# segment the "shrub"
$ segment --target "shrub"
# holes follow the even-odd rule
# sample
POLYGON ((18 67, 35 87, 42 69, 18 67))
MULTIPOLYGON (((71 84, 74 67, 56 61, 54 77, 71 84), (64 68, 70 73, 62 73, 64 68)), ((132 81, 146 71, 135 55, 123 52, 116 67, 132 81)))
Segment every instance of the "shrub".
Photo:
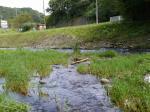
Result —
POLYGON ((32 23, 26 23, 22 25, 21 28, 22 29, 21 32, 25 32, 30 30, 36 25, 32 23))
POLYGON ((101 57, 105 57, 112 58, 117 56, 117 52, 110 50, 104 52, 98 55, 101 57))

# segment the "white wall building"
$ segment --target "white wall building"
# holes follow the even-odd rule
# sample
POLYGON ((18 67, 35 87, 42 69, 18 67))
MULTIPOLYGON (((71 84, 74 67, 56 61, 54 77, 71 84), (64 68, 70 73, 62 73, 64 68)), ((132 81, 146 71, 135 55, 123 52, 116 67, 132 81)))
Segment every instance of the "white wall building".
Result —
POLYGON ((114 17, 110 17, 110 22, 115 22, 122 21, 123 20, 122 16, 112 16, 114 17))
POLYGON ((8 27, 8 22, 5 20, 1 20, 0 23, 0 27, 4 29, 7 29, 8 27))

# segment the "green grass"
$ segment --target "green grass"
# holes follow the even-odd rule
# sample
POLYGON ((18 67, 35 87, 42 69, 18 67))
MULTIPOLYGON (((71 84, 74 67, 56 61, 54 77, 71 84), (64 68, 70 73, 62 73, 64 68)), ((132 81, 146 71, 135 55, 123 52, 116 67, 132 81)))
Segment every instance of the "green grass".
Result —
POLYGON ((22 49, 15 51, 9 51, 1 50, 0 53, 0 75, 1 77, 5 77, 6 81, 6 88, 16 92, 23 93, 21 94, 27 95, 28 85, 29 87, 28 83, 30 79, 30 77, 32 77, 34 73, 35 72, 39 73, 40 77, 45 77, 49 75, 52 70, 51 65, 58 64, 68 65, 67 64, 67 62, 68 54, 62 53, 57 52, 52 50, 38 51, 33 51, 21 50, 22 49))
POLYGON ((13 32, 6 34, 8 33, 0 33, 0 47, 33 47, 39 45, 43 47, 55 47, 59 48, 68 47, 73 47, 75 43, 79 43, 80 46, 86 48, 107 47, 123 47, 144 48, 150 48, 148 39, 150 38, 150 24, 148 23, 120 23, 102 23, 97 25, 95 24, 87 25, 72 27, 59 28, 46 30, 44 31, 38 31, 34 32, 32 31, 24 33, 13 33, 13 32), (105 43, 108 45, 98 44, 100 43, 105 43))
MULTIPOLYGON (((89 73, 101 78, 104 77, 112 80, 112 87, 107 88, 108 93, 111 97, 111 100, 118 106, 126 112, 132 111, 135 112, 150 112, 150 84, 145 82, 144 81, 144 76, 150 72, 150 53, 144 54, 140 54, 120 55, 113 51, 108 51, 103 53, 77 53, 80 58, 84 58, 89 57, 91 61, 91 65, 85 65, 80 64, 77 70, 81 73, 86 74, 84 73, 89 73)), ((36 73, 39 73, 40 77, 45 77, 49 75, 52 70, 51 65, 60 64, 67 65, 68 59, 71 55, 70 54, 62 53, 52 50, 36 51, 32 51, 19 49, 17 50, 0 50, 0 77, 4 77, 6 79, 6 83, 4 87, 6 90, 10 90, 16 92, 26 95, 28 90, 30 78, 36 73)), ((21 110, 26 111, 27 109, 26 105, 12 101, 4 100, 6 98, 2 95, 0 95, 0 106, 2 105, 1 111, 3 112, 4 109, 11 109, 16 107, 21 110)), ((73 56, 77 55, 73 53, 73 56)), ((13 109, 9 112, 14 111, 13 109)))
POLYGON ((107 50, 109 51, 106 51, 102 53, 99 54, 100 57, 104 57, 111 58, 115 57, 119 54, 116 52, 111 50, 107 50))
MULTIPOLYGON (((107 88, 112 101, 126 112, 149 112, 150 110, 150 106, 149 108, 150 102, 150 84, 144 82, 144 75, 147 75, 145 74, 150 73, 150 54, 135 54, 124 56, 119 55, 113 58, 103 58, 99 57, 98 59, 99 54, 92 56, 92 61, 91 65, 87 66, 88 65, 82 65, 82 64, 78 66, 78 71, 81 73, 90 73, 96 75, 96 76, 101 78, 104 77, 110 79, 112 79, 112 88, 107 88)), ((90 53, 89 56, 91 55, 90 53)))
MULTIPOLYGON (((52 70, 52 65, 57 64, 67 65, 68 58, 69 54, 57 52, 53 50, 33 51, 31 51, 19 49, 14 51, 8 50, 0 50, 0 77, 1 77, 5 78, 6 82, 4 85, 4 90, 5 88, 6 92, 10 90, 14 92, 20 93, 23 95, 27 95, 28 93, 29 83, 30 79, 35 73, 35 72, 39 74, 41 78, 42 77, 45 77, 49 75, 52 70)), ((28 106, 24 104, 11 100, 5 95, 0 95, 0 112, 27 112, 28 110, 28 106)))
POLYGON ((16 102, 12 100, 11 101, 9 97, 9 99, 4 95, 0 95, 0 112, 28 112, 29 106, 26 105, 22 103, 16 102))
POLYGON ((0 34, 7 34, 18 33, 14 30, 10 29, 5 29, 7 30, 3 29, 0 28, 0 34))

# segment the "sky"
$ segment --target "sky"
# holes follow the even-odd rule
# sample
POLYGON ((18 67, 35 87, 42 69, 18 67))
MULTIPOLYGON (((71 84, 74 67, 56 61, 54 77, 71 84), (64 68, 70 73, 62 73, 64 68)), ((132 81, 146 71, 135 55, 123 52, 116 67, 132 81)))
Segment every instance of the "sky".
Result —
MULTIPOLYGON (((0 0, 0 6, 13 7, 11 8, 17 7, 15 8, 29 7, 33 9, 43 13, 43 0, 0 0)), ((48 4, 49 0, 44 0, 45 2, 45 10, 48 6, 48 4)))

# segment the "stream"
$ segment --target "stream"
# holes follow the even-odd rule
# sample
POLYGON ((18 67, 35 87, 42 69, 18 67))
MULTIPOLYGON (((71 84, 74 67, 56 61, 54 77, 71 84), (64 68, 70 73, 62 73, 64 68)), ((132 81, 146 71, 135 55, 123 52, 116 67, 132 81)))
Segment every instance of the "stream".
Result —
MULTIPOLYGON (((40 79, 39 76, 35 76, 31 78, 29 91, 28 92, 28 96, 23 96, 19 94, 11 92, 8 93, 8 97, 9 96, 17 101, 29 104, 32 108, 28 111, 31 112, 119 112, 121 111, 110 102, 110 99, 106 94, 104 87, 96 77, 88 74, 80 75, 76 70, 76 66, 72 65, 70 65, 66 67, 59 65, 53 65, 53 72, 47 77, 43 79, 41 83, 39 83, 40 79)), ((3 90, 1 85, 5 83, 5 79, 0 79, 0 92, 4 91, 3 90)))
MULTIPOLYGON (((112 50, 122 54, 137 53, 149 53, 150 51, 150 49, 134 49, 120 48, 100 48, 98 49, 80 49, 80 52, 83 53, 88 53, 86 52, 90 53, 88 52, 92 53, 103 52, 110 50, 112 50)), ((74 50, 71 48, 60 48, 62 49, 56 48, 45 48, 47 49, 41 48, 34 48, 24 47, 26 48, 22 48, 20 49, 27 50, 35 51, 50 50, 55 50, 61 52, 72 53, 74 50)), ((0 50, 16 50, 19 48, 0 48, 0 50)))
MULTIPOLYGON (((7 92, 8 97, 12 98, 18 102, 26 103, 26 104, 30 105, 31 108, 30 108, 29 112, 121 112, 121 110, 113 105, 111 102, 109 97, 108 97, 103 85, 100 82, 95 76, 88 74, 79 74, 76 70, 77 67, 74 65, 70 65, 67 67, 65 67, 61 65, 53 65, 53 72, 47 77, 41 80, 38 74, 35 74, 30 80, 30 84, 27 97, 20 94, 12 92, 11 91, 7 92)), ((90 53, 99 52, 104 52, 108 50, 113 50, 123 54, 136 53, 145 53, 150 52, 150 49, 137 49, 131 50, 131 49, 109 48, 102 48, 100 49, 90 50, 80 49, 81 52, 92 52, 90 53)), ((5 89, 4 91, 3 86, 5 84, 5 80, 4 78, 0 78, 0 93, 5 93, 5 89)), ((69 53, 73 52, 73 49, 52 49, 61 52, 65 52, 69 53)), ((22 48, 26 50, 37 51, 41 51, 46 49, 26 48, 22 48)), ((17 48, 0 48, 0 50, 17 50, 17 48)), ((149 81, 149 75, 143 80, 149 81)))

